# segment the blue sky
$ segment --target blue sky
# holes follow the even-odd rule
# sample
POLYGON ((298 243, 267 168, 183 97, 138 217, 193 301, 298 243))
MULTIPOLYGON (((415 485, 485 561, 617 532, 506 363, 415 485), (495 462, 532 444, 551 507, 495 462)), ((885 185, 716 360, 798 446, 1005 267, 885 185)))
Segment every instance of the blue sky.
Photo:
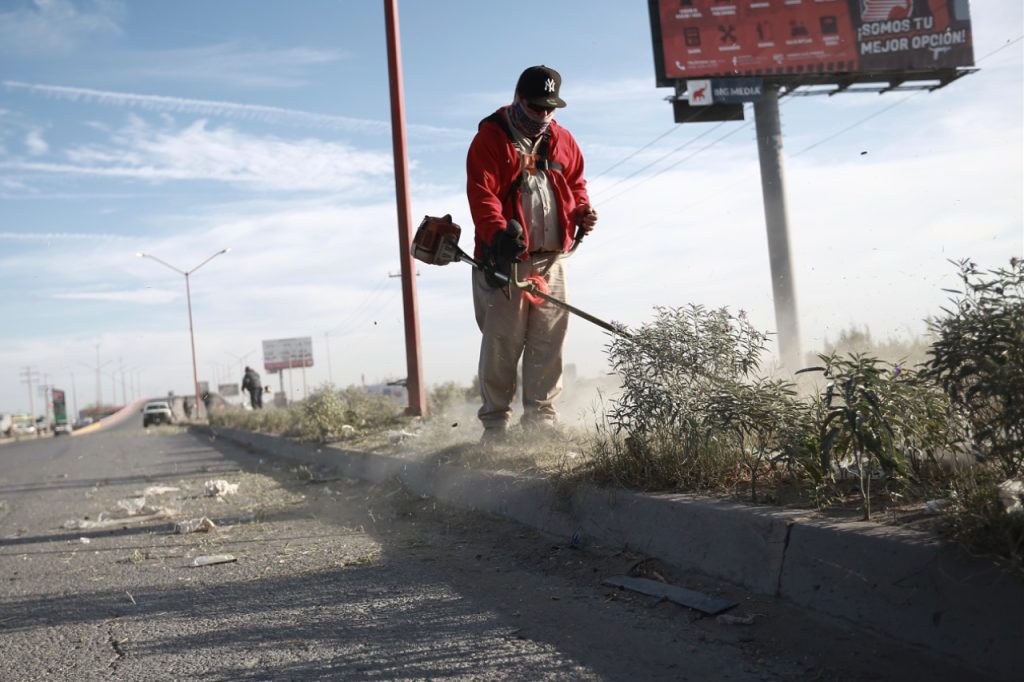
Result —
MULTIPOLYGON (((29 409, 23 369, 75 395, 79 408, 95 400, 97 352, 104 402, 126 382, 148 395, 190 391, 191 367, 183 277, 135 253, 148 252, 186 271, 222 248, 232 248, 190 278, 200 380, 237 382, 241 362, 262 366, 261 340, 313 336, 315 360, 306 384, 379 382, 406 375, 394 194, 383 2, 366 0, 120 2, 116 0, 0 0, 0 413, 29 409)), ((414 223, 427 214, 451 213, 464 228, 462 247, 470 249, 472 228, 463 192, 465 152, 480 119, 509 100, 521 69, 542 62, 560 70, 567 107, 556 118, 574 132, 586 156, 592 198, 602 222, 570 263, 570 298, 590 313, 636 326, 652 319, 652 307, 697 303, 743 309, 765 330, 774 326, 752 112, 743 123, 673 125, 667 89, 656 89, 646 2, 618 0, 517 2, 513 23, 507 3, 436 1, 399 4, 414 223)), ((876 337, 917 335, 956 281, 948 258, 971 257, 983 266, 998 266, 1024 250, 1022 146, 1022 9, 1019 0, 972 2, 975 54, 980 71, 933 93, 784 98, 782 109, 791 241, 804 350, 813 350, 851 325, 867 325, 876 337)), ((417 277, 425 382, 469 382, 476 373, 478 334, 473 319, 467 265, 421 266, 417 277)), ((574 319, 565 356, 586 377, 607 373, 604 331, 574 319)))

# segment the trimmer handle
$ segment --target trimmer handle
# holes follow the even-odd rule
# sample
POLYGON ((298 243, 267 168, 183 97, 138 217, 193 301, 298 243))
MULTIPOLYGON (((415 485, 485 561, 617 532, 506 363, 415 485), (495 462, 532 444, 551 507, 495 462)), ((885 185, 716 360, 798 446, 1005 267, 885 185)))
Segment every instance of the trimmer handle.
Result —
POLYGON ((580 245, 583 239, 588 233, 588 232, 583 229, 582 226, 578 226, 576 232, 574 236, 572 245, 568 251, 565 255, 567 256, 573 254, 577 249, 580 245))

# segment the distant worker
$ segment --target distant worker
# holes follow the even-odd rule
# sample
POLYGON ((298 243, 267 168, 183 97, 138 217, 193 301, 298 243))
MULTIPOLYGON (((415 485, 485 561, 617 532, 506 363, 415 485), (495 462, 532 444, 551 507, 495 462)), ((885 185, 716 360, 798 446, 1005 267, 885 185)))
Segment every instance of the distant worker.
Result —
POLYGON ((249 393, 251 407, 254 409, 262 409, 262 396, 263 388, 260 374, 250 367, 246 366, 241 384, 243 389, 249 393))
POLYGON ((191 419, 192 415, 192 403, 187 396, 183 400, 183 409, 185 413, 186 419, 191 419))
POLYGON ((568 324, 568 311, 554 305, 534 305, 515 286, 509 287, 491 274, 496 271, 508 275, 516 262, 518 279, 540 277, 551 295, 565 301, 564 266, 561 257, 571 247, 576 232, 589 233, 599 219, 587 196, 583 156, 573 136, 553 119, 555 109, 567 106, 559 95, 561 75, 547 66, 532 66, 519 75, 512 104, 502 107, 481 121, 467 156, 467 194, 475 230, 475 255, 490 272, 473 271, 473 295, 476 319, 482 334, 479 370, 482 406, 477 414, 484 427, 484 443, 504 440, 511 416, 511 404, 516 392, 518 361, 522 358, 523 427, 549 432, 558 420, 554 402, 562 390, 563 346, 568 324))

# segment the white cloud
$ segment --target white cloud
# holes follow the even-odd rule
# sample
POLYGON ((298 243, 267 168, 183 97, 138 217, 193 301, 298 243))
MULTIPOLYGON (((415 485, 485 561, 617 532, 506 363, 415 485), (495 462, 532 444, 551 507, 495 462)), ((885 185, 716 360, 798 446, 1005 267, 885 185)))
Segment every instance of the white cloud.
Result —
MULTIPOLYGON (((224 101, 187 98, 92 89, 78 87, 35 84, 6 79, 3 84, 7 90, 22 90, 52 98, 73 102, 142 109, 149 111, 195 114, 206 117, 213 116, 257 121, 265 123, 319 128, 365 134, 390 135, 390 122, 310 112, 280 107, 224 101)), ((408 130, 427 136, 434 135, 465 137, 466 131, 441 127, 410 124, 408 130)))
POLYGON ((28 132, 25 139, 25 144, 29 154, 33 156, 37 156, 45 154, 49 149, 49 145, 44 139, 41 131, 37 129, 28 132))
POLYGON ((126 64, 119 65, 116 71, 117 78, 152 81, 185 81, 191 85, 200 82, 210 82, 250 88, 269 87, 297 87, 309 85, 310 81, 304 75, 309 68, 331 64, 346 59, 348 55, 337 50, 303 47, 277 48, 266 46, 243 47, 235 43, 224 43, 212 45, 164 50, 148 50, 126 64))
POLYGON ((389 153, 356 150, 346 144, 315 139, 287 140, 274 137, 251 136, 228 126, 212 127, 203 119, 184 128, 154 127, 134 116, 128 126, 116 132, 110 143, 79 146, 65 152, 70 163, 6 162, 0 166, 22 171, 127 178, 154 182, 176 180, 210 180, 268 190, 291 191, 311 190, 337 192, 374 193, 381 182, 391 175, 392 159, 389 153))
POLYGON ((97 241, 107 241, 124 239, 122 235, 91 233, 51 232, 44 232, 26 231, 24 232, 0 232, 0 240, 5 240, 33 242, 38 241, 47 242, 73 240, 88 241, 92 242, 97 241))
POLYGON ((149 288, 141 290, 111 291, 72 292, 53 294, 51 298, 67 300, 117 302, 148 304, 160 304, 183 298, 180 292, 149 288))
POLYGON ((122 11, 121 3, 108 0, 97 0, 85 4, 82 10, 68 0, 34 0, 31 6, 23 6, 13 10, 0 13, 0 52, 11 52, 28 54, 51 53, 66 53, 74 50, 85 40, 95 35, 119 35, 121 31, 120 23, 122 11))

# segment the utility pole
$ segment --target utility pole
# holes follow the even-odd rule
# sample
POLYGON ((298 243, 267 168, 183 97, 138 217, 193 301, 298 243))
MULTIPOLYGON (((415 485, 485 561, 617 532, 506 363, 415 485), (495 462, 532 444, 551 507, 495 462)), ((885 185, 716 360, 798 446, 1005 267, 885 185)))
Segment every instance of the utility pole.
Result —
POLYGON ((95 343, 96 353, 96 407, 98 412, 102 406, 101 387, 101 368, 99 350, 101 344, 95 343))
POLYGON ((328 365, 329 379, 329 384, 333 385, 333 372, 331 362, 329 332, 324 332, 326 352, 327 361, 328 365))
POLYGON ((30 412, 33 422, 33 427, 36 415, 35 413, 33 383, 37 374, 34 369, 29 366, 25 366, 20 372, 22 382, 27 384, 30 402, 30 412))
POLYGON ((72 407, 74 418, 70 421, 74 422, 78 421, 79 417, 77 401, 77 394, 75 378, 73 370, 71 371, 72 395, 72 407))
POLYGON ((126 405, 128 404, 128 400, 126 390, 125 378, 124 373, 124 368, 123 357, 119 357, 119 363, 121 378, 121 383, 123 404, 126 405))

